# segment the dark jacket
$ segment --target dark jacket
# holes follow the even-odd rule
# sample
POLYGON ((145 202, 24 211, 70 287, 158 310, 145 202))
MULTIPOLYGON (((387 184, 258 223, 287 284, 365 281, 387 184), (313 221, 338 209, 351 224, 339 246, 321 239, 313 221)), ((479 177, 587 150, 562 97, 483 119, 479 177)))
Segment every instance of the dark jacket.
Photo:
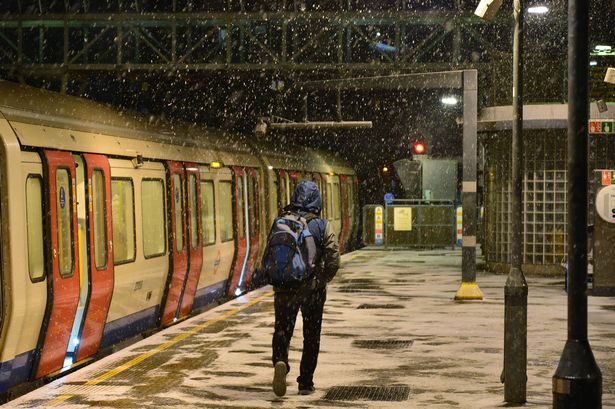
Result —
MULTIPOLYGON (((338 241, 330 223, 326 220, 319 217, 322 209, 322 199, 317 185, 311 181, 302 180, 293 193, 290 204, 283 209, 282 212, 290 211, 303 217, 307 220, 309 229, 315 240, 318 251, 316 266, 314 275, 315 279, 311 282, 306 284, 313 288, 322 288, 335 277, 340 265, 340 258, 338 241)), ((275 290, 280 291, 277 287, 275 290)))

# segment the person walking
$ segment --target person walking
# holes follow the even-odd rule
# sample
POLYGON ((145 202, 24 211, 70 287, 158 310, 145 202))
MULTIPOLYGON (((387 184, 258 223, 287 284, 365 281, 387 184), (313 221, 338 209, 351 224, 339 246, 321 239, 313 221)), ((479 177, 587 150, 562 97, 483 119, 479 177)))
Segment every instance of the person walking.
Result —
MULTIPOLYGON (((298 312, 300 309, 303 320, 303 347, 299 375, 297 379, 299 395, 313 394, 315 390, 313 378, 317 364, 320 347, 320 338, 327 283, 333 279, 339 269, 340 259, 338 241, 330 223, 320 217, 322 206, 322 199, 317 185, 311 181, 302 180, 293 193, 290 204, 283 209, 280 217, 276 220, 268 241, 268 248, 272 244, 271 237, 276 224, 282 217, 304 223, 306 236, 312 236, 315 249, 312 265, 304 278, 295 285, 287 286, 273 280, 274 288, 275 327, 272 342, 272 359, 274 366, 273 391, 278 396, 285 396, 287 387, 286 377, 290 370, 288 359, 289 346, 293 333, 298 312)), ((310 242, 310 238, 303 238, 302 243, 310 242)))

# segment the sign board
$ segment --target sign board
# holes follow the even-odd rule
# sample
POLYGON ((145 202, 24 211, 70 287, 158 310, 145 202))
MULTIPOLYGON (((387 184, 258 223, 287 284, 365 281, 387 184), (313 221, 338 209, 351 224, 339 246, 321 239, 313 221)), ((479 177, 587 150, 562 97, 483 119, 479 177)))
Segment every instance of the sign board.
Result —
POLYGON ((602 170, 601 173, 601 184, 604 186, 615 184, 615 170, 602 170))
POLYGON ((615 120, 609 119, 604 119, 600 120, 589 120, 589 134, 615 134, 615 120))
POLYGON ((463 216, 462 207, 460 206, 456 208, 456 242, 457 246, 461 246, 462 244, 463 220, 463 216))
POLYGON ((394 231, 412 231, 412 207, 394 207, 394 231))
POLYGON ((379 246, 383 244, 383 207, 378 205, 375 209, 375 245, 379 246))
POLYGON ((384 202, 387 204, 392 204, 392 203, 395 198, 394 194, 392 193, 385 193, 384 198, 384 202))

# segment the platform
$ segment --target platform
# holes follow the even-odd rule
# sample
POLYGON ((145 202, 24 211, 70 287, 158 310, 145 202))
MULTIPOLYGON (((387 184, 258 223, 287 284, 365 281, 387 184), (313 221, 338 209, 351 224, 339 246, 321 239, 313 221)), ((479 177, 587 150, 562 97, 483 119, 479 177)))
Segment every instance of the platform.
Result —
MULTIPOLYGON (((299 318, 291 347, 288 393, 280 399, 272 393, 271 338, 274 318, 271 287, 266 287, 169 328, 5 405, 12 408, 58 407, 63 408, 331 408, 503 408, 503 386, 499 381, 503 359, 503 300, 505 276, 479 273, 477 280, 486 298, 481 302, 459 303, 452 301, 460 281, 461 251, 386 251, 362 250, 343 256, 343 267, 328 291, 319 363, 315 377, 316 393, 309 396, 298 395, 296 384, 302 338, 299 318)), ((551 380, 566 339, 566 299, 562 279, 529 277, 528 344, 528 408, 551 408, 551 380)), ((589 297, 589 338, 597 361, 603 373, 603 408, 615 408, 615 297, 589 297)))

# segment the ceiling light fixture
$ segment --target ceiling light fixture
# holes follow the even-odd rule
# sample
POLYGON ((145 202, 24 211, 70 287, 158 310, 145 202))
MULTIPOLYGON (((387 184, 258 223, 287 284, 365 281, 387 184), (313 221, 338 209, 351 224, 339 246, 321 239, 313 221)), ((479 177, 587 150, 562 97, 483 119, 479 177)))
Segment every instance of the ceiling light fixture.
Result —
POLYGON ((441 102, 446 105, 455 105, 458 103, 458 99, 456 97, 452 96, 441 97, 441 102))
POLYGON ((545 6, 532 6, 534 7, 529 7, 527 10, 528 13, 533 14, 545 14, 550 10, 545 6))

